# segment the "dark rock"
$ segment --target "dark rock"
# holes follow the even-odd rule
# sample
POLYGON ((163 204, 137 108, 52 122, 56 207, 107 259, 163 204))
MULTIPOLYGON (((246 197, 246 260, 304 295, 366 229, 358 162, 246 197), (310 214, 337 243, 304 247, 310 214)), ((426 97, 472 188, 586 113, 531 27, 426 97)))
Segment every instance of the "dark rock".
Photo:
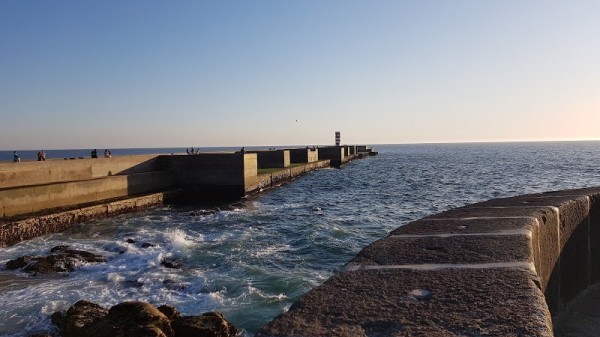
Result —
POLYGON ((174 307, 170 305, 163 305, 159 307, 158 306, 158 310, 164 314, 171 321, 177 318, 181 317, 181 316, 178 310, 174 307))
POLYGON ((159 328, 166 336, 173 336, 174 334, 170 324, 170 320, 154 306, 145 302, 135 301, 123 302, 112 307, 109 311, 107 317, 115 326, 133 328, 134 326, 141 327, 146 327, 151 326, 159 328))
POLYGON ((208 210, 204 209, 192 211, 189 214, 192 216, 202 216, 211 215, 216 213, 220 210, 217 208, 215 209, 210 209, 208 210))
POLYGON ((183 284, 171 279, 165 279, 163 282, 164 287, 171 290, 184 290, 186 287, 187 286, 183 284))
POLYGON ((67 310, 66 313, 60 312, 56 312, 52 315, 51 320, 61 331, 63 337, 79 336, 83 337, 86 336, 83 328, 103 319, 108 314, 108 310, 94 303, 84 300, 80 300, 67 310))
POLYGON ((126 286, 138 288, 138 287, 142 287, 144 283, 141 282, 137 280, 126 280, 122 283, 126 286))
POLYGON ((141 248, 145 248, 154 247, 156 246, 156 244, 150 243, 144 242, 146 243, 142 243, 141 248))
POLYGON ((53 247, 50 251, 51 253, 62 252, 66 252, 64 251, 68 250, 69 245, 60 245, 53 247))
POLYGON ((126 240, 126 242, 132 244, 136 243, 137 242, 133 239, 130 238, 126 240))
POLYGON ((172 324, 176 337, 182 336, 197 337, 224 337, 237 336, 238 332, 237 329, 226 320, 221 313, 214 312, 210 312, 199 316, 186 316, 173 320, 172 324))
POLYGON ((19 269, 37 261, 39 259, 44 257, 40 256, 23 256, 23 257, 16 258, 18 259, 8 261, 5 265, 6 269, 11 270, 19 269))
POLYGON ((8 270, 20 269, 33 275, 53 273, 54 272, 69 272, 74 271, 77 266, 83 263, 87 263, 106 262, 106 258, 100 255, 84 251, 68 249, 68 246, 58 246, 51 249, 52 254, 47 256, 25 256, 8 261, 5 265, 8 270))
POLYGON ((60 330, 63 337, 178 337, 182 336, 197 337, 228 337, 237 335, 237 329, 224 319, 221 313, 207 313, 201 316, 192 316, 182 317, 175 307, 168 305, 163 305, 158 308, 148 303, 135 301, 122 303, 114 306, 108 310, 96 304, 85 301, 79 301, 65 312, 58 312, 52 315, 52 321, 60 330))
POLYGON ((177 262, 177 261, 170 258, 163 258, 160 264, 166 268, 177 269, 181 268, 181 264, 177 262))

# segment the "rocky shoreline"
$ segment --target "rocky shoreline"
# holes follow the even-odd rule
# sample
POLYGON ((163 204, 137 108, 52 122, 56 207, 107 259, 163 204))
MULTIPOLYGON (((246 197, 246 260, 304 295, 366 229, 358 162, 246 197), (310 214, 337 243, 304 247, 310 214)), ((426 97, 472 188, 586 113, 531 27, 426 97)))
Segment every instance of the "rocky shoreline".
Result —
POLYGON ((231 337, 239 335, 238 330, 224 318, 221 313, 211 312, 196 316, 182 316, 177 309, 169 305, 164 305, 157 307, 145 302, 136 301, 124 302, 107 309, 97 304, 83 300, 80 300, 64 312, 57 312, 52 315, 52 321, 59 329, 62 337, 201 337, 231 337))
MULTIPOLYGON (((129 301, 118 304, 108 309, 97 304, 84 300, 80 300, 65 311, 54 312, 51 317, 51 321, 58 329, 59 333, 54 332, 30 334, 29 337, 180 337, 184 336, 193 337, 228 337, 239 336, 240 332, 218 312, 210 312, 195 316, 182 316, 176 308, 167 304, 157 307, 149 303, 140 301, 129 301)), ((89 263, 101 263, 107 261, 106 257, 86 251, 70 249, 67 245, 53 247, 48 256, 28 255, 9 261, 5 264, 6 270, 15 270, 19 269, 33 277, 54 273, 67 273, 76 270, 78 266, 89 263)), ((164 260, 160 263, 166 268, 178 268, 176 261, 164 260)))

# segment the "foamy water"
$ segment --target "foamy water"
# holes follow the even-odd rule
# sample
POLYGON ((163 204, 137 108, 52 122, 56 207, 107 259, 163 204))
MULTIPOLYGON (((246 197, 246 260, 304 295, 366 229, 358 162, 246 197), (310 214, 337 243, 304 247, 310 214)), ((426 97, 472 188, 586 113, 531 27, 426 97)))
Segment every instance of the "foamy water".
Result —
POLYGON ((73 273, 28 278, 23 272, 0 269, 0 336, 20 336, 53 329, 49 317, 54 311, 66 309, 81 298, 107 307, 126 300, 143 300, 159 305, 166 303, 174 305, 185 314, 198 314, 208 311, 220 311, 247 335, 252 335, 259 327, 286 310, 302 294, 323 282, 368 244, 409 221, 453 207, 497 197, 568 188, 600 185, 600 170, 596 164, 600 151, 600 142, 583 143, 424 145, 377 147, 381 155, 350 163, 341 170, 331 169, 314 172, 291 183, 230 205, 220 205, 219 209, 200 205, 161 208, 78 225, 64 232, 42 237, 0 250, 0 263, 25 255, 48 254, 52 247, 66 244, 75 249, 80 249, 107 256, 108 262, 81 266, 73 273), (167 268, 160 263, 166 259, 178 264, 180 269, 167 268))

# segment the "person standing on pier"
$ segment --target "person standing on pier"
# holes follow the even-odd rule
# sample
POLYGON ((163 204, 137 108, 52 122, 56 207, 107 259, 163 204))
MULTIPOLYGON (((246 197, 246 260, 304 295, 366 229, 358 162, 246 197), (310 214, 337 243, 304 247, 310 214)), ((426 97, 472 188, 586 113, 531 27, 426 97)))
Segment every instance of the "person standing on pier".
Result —
POLYGON ((111 158, 112 156, 112 155, 110 151, 111 150, 105 149, 104 153, 104 157, 107 158, 111 158))
POLYGON ((13 161, 16 162, 20 162, 21 160, 21 159, 17 153, 17 151, 14 151, 13 154, 13 161))
POLYGON ((95 150, 92 150, 91 154, 91 158, 98 158, 97 155, 97 149, 93 149, 95 150))

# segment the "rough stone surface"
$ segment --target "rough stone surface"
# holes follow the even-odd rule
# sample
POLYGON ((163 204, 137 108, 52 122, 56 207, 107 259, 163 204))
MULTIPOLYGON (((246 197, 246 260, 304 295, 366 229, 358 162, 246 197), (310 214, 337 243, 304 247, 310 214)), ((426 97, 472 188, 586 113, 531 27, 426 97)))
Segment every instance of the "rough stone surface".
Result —
POLYGON ((200 316, 191 316, 181 317, 177 309, 169 305, 163 305, 158 308, 145 302, 134 301, 120 303, 109 309, 104 308, 96 304, 83 300, 78 302, 65 312, 57 312, 52 315, 52 321, 59 329, 63 337, 232 337, 237 335, 237 329, 232 325, 219 313, 206 313, 200 316))
POLYGON ((392 270, 365 270, 341 273, 329 279, 325 284, 310 291, 291 307, 289 311, 269 323, 258 332, 257 337, 276 336, 471 336, 552 336, 551 321, 543 296, 535 282, 536 276, 527 270, 511 269, 475 269, 463 270, 449 269, 430 271, 396 269, 392 270))
POLYGON ((460 234, 483 233, 494 233, 515 230, 532 230, 538 225, 535 219, 522 217, 524 218, 512 218, 504 219, 500 218, 480 219, 453 219, 431 220, 421 219, 407 224, 398 228, 390 233, 390 235, 421 235, 444 234, 460 234))
POLYGON ((80 300, 68 309, 66 313, 61 312, 57 312, 52 315, 52 321, 61 331, 64 337, 77 336, 83 331, 81 331, 85 326, 101 319, 108 314, 108 310, 94 303, 88 301, 80 300))
POLYGON ((236 328, 228 322, 225 319, 221 313, 212 312, 210 313, 206 313, 200 316, 186 316, 175 319, 171 323, 177 337, 178 336, 203 337, 222 337, 235 336, 239 333, 236 328))
POLYGON ((8 223, 0 224, 0 247, 10 246, 19 242, 39 236, 62 231, 76 224, 92 220, 106 218, 110 213, 108 209, 109 204, 114 213, 118 213, 138 211, 147 208, 162 205, 165 198, 175 196, 180 191, 172 191, 131 198, 123 201, 113 201, 113 202, 73 209, 58 211, 56 209, 54 214, 41 215, 19 220, 12 221, 8 223), (121 208, 121 211, 116 212, 116 208, 121 208), (135 205, 131 205, 131 201, 135 201, 135 205))
POLYGON ((484 206, 480 204, 466 206, 452 209, 422 218, 426 220, 435 219, 453 219, 486 218, 504 218, 527 217, 541 218, 546 217, 551 217, 555 216, 551 207, 533 206, 484 206))
POLYGON ((500 236, 487 235, 483 236, 425 237, 389 237, 379 240, 363 249, 350 263, 355 264, 398 265, 435 264, 495 263, 502 262, 533 262, 530 238, 526 235, 504 235, 500 236))

